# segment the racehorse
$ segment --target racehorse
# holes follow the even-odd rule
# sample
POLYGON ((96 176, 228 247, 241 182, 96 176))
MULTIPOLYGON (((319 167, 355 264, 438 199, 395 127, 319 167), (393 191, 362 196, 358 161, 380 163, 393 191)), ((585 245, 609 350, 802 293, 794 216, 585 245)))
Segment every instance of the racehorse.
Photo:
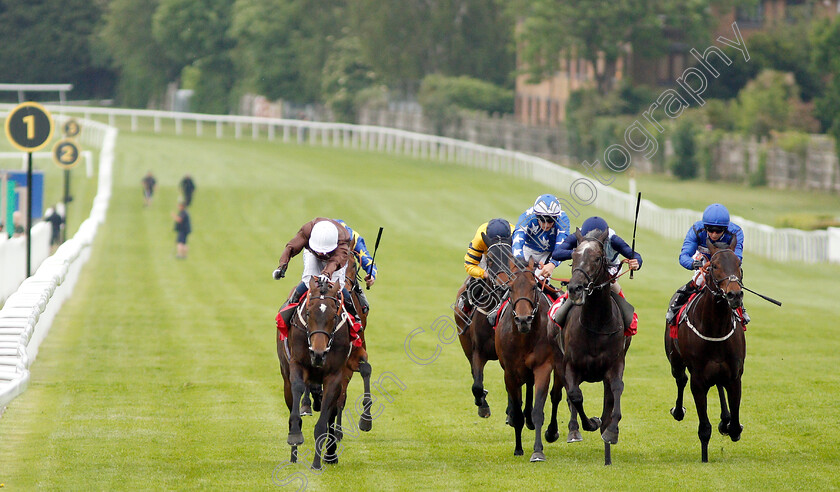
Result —
POLYGON ((743 294, 741 262, 734 252, 737 240, 734 236, 730 244, 706 242, 711 256, 705 269, 704 286, 699 294, 687 304, 679 321, 676 339, 670 337, 670 328, 666 326, 665 339, 666 354, 671 365, 671 372, 677 383, 677 401, 670 414, 679 422, 684 418, 683 393, 688 380, 685 371, 687 367, 691 377, 691 388, 699 420, 698 433, 701 444, 701 462, 708 462, 708 445, 711 434, 711 426, 707 412, 707 393, 712 386, 717 386, 721 407, 719 432, 730 437, 733 442, 739 441, 743 427, 740 423, 741 378, 743 373, 746 348, 744 331, 734 311, 742 305, 743 294))
POLYGON ((487 245, 486 262, 486 270, 493 280, 477 279, 468 278, 458 291, 453 309, 460 343, 465 355, 470 363, 473 380, 472 390, 479 417, 490 418, 491 412, 486 399, 487 392, 484 388, 484 367, 489 360, 498 360, 495 343, 495 332, 488 320, 487 313, 500 303, 507 294, 508 265, 511 254, 511 238, 496 237, 491 239, 482 233, 482 237, 487 245), (471 289, 467 293, 473 306, 472 314, 465 313, 458 305, 457 300, 467 289, 471 289))
MULTIPOLYGON (((345 274, 345 287, 351 295, 351 299, 361 320, 362 330, 359 334, 361 341, 361 347, 354 345, 348 359, 348 367, 354 372, 359 372, 363 380, 364 389, 363 400, 363 409, 359 423, 359 429, 366 432, 372 430, 372 419, 370 411, 372 404, 370 385, 370 380, 372 369, 368 361, 364 331, 367 325, 368 313, 361 308, 362 304, 358 294, 360 287, 360 278, 354 254, 350 256, 345 274)), ((301 416, 312 415, 312 410, 320 411, 321 399, 321 385, 315 384, 307 387, 301 401, 301 416), (310 393, 314 401, 310 400, 310 393)), ((342 396, 342 408, 346 399, 346 391, 342 396)))
POLYGON ((321 412, 314 431, 315 455, 312 465, 312 469, 320 469, 323 454, 325 463, 338 463, 337 445, 341 438, 341 415, 346 394, 346 387, 352 376, 352 371, 348 366, 348 360, 351 349, 350 322, 340 299, 341 285, 319 276, 311 279, 306 297, 298 306, 293 316, 287 339, 282 341, 278 337, 277 350, 284 382, 284 394, 286 403, 290 411, 288 443, 292 448, 290 462, 297 462, 297 447, 304 442, 300 409, 301 398, 307 386, 318 384, 323 388, 321 412))
POLYGON ((530 413, 535 431, 534 451, 529 461, 545 461, 541 432, 544 419, 544 408, 547 397, 553 365, 553 340, 548 331, 548 311, 551 303, 540 287, 534 272, 535 266, 533 258, 526 264, 521 259, 510 260, 510 300, 500 309, 495 344, 500 363, 504 370, 505 384, 508 395, 510 424, 514 427, 516 440, 514 456, 523 455, 521 435, 525 419, 522 408, 522 384, 534 387, 534 402, 530 413))
POLYGON ((578 229, 575 234, 579 243, 572 256, 572 274, 568 286, 568 301, 574 304, 568 313, 562 332, 562 345, 563 359, 560 369, 569 401, 580 416, 582 427, 587 431, 594 431, 600 428, 602 438, 605 444, 605 465, 611 464, 611 454, 610 445, 618 443, 618 424, 621 418, 620 401, 624 386, 623 377, 626 353, 629 347, 630 337, 625 337, 622 316, 618 306, 611 298, 610 285, 613 279, 609 273, 604 243, 608 238, 609 231, 591 231, 583 237, 578 229), (583 405, 583 395, 579 386, 582 381, 591 382, 603 381, 604 403, 601 417, 587 418, 583 405))

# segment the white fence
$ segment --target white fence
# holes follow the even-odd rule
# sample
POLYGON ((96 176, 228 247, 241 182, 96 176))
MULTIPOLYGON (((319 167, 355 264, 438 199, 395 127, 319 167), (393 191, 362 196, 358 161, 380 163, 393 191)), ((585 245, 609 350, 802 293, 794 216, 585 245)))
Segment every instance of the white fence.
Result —
MULTIPOLYGON (((89 218, 84 221, 75 235, 58 248, 55 254, 45 259, 30 278, 23 280, 25 273, 22 266, 17 290, 7 298, 0 314, 0 409, 25 390, 29 380, 29 367, 37 354, 39 345, 47 334, 54 318, 63 303, 71 294, 82 267, 90 255, 90 247, 100 224, 104 221, 111 193, 112 169, 117 130, 98 122, 83 121, 84 129, 80 142, 87 146, 100 148, 98 187, 89 218)), ((33 227, 33 246, 41 242, 48 252, 50 232, 46 223, 33 227), (42 226, 46 229, 45 238, 36 240, 36 230, 42 226)), ((14 281, 17 270, 8 269, 4 263, 1 276, 5 282, 7 276, 14 281)), ((25 238, 16 238, 6 241, 10 243, 25 238)), ((25 255, 21 261, 20 265, 25 265, 25 255)))
MULTIPOLYGON (((420 158, 437 159, 538 181, 554 183, 561 198, 569 195, 576 183, 579 189, 586 189, 589 182, 596 193, 591 202, 583 191, 584 200, 567 200, 566 209, 580 214, 580 219, 590 214, 584 210, 585 205, 593 205, 628 220, 634 220, 635 197, 591 180, 579 173, 534 156, 453 139, 381 127, 242 116, 196 114, 158 111, 87 107, 54 107, 51 111, 83 115, 87 120, 96 115, 107 118, 109 125, 116 126, 119 119, 128 121, 132 131, 138 131, 142 122, 154 132, 162 132, 165 120, 177 135, 183 134, 186 127, 191 127, 197 136, 203 136, 209 126, 219 139, 232 131, 234 138, 268 139, 405 154, 420 158)), ((732 217, 744 230, 746 236, 745 247, 747 252, 784 261, 796 261, 812 263, 840 262, 840 230, 818 231, 804 231, 793 229, 777 229, 738 217, 732 217)), ((639 226, 669 238, 682 239, 691 224, 701 217, 700 211, 663 209, 644 199, 639 216, 639 226)))

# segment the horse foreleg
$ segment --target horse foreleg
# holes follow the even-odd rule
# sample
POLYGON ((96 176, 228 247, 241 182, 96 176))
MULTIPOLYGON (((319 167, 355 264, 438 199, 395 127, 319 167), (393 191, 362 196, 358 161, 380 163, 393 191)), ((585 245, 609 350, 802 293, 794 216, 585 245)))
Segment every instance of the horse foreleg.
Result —
POLYGON ((571 367, 567 365, 564 371, 564 386, 570 403, 581 417, 581 422, 583 429, 589 432, 592 432, 600 428, 601 420, 596 417, 588 418, 585 413, 583 406, 583 395, 579 385, 581 381, 571 367))
POLYGON ((708 445, 711 435, 711 425, 708 418, 707 409, 707 398, 708 388, 700 383, 692 376, 691 384, 691 388, 695 403, 699 421, 698 428, 698 434, 701 444, 701 461, 705 463, 708 462, 708 445))
POLYGON ((617 444, 619 435, 619 423, 622 417, 621 408, 621 397, 623 393, 624 385, 622 378, 623 372, 620 367, 618 373, 610 378, 608 386, 605 385, 605 389, 608 387, 610 394, 605 394, 605 400, 604 417, 609 419, 608 423, 602 424, 602 439, 609 444, 617 444), (609 406, 606 405, 609 401, 609 406))
POLYGON ((533 403, 534 388, 533 377, 531 381, 526 383, 526 392, 524 414, 525 421, 525 425, 530 431, 535 429, 534 423, 532 419, 533 403))
POLYGON ((329 448, 335 438, 329 431, 329 424, 332 419, 337 406, 341 391, 341 383, 342 373, 324 379, 323 385, 322 404, 322 409, 314 431, 315 454, 311 468, 318 471, 321 467, 321 462, 323 453, 322 448, 329 448))
POLYGON ((741 389, 741 381, 740 377, 728 384, 727 387, 727 391, 731 413, 731 419, 728 425, 728 433, 732 441, 736 442, 740 439, 743 427, 740 423, 740 411, 741 389))
POLYGON ((336 433, 336 422, 339 429, 340 428, 341 410, 344 404, 340 404, 339 408, 332 411, 328 424, 327 432, 328 436, 326 444, 326 448, 323 460, 325 464, 338 464, 338 459, 337 446, 342 437, 336 433))
POLYGON ((570 417, 568 427, 569 432, 567 438, 567 443, 581 442, 583 439, 578 421, 578 416, 577 411, 574 405, 571 401, 568 401, 568 405, 570 413, 570 417))
POLYGON ((306 387, 302 397, 300 408, 301 416, 310 416, 313 414, 312 409, 312 403, 310 397, 311 392, 309 387, 306 387))
POLYGON ((728 432, 729 424, 731 419, 731 415, 727 405, 725 391, 723 385, 719 384, 717 386, 721 410, 720 417, 721 420, 718 426, 718 429, 721 434, 726 435, 728 432))
POLYGON ((289 421, 289 434, 286 442, 293 447, 304 443, 304 439, 301 428, 302 422, 300 411, 300 403, 301 397, 306 389, 303 373, 295 364, 290 367, 291 395, 292 404, 291 407, 289 421))
POLYGON ((550 443, 557 441, 559 437, 557 414, 559 403, 562 399, 562 382, 556 370, 554 372, 553 384, 551 389, 550 396, 552 406, 550 423, 545 433, 545 440, 550 443))
POLYGON ((363 407, 363 411, 360 417, 359 425, 359 429, 365 432, 372 430, 372 419, 371 411, 372 403, 370 385, 370 380, 372 372, 372 369, 368 361, 363 359, 359 364, 359 371, 362 377, 364 386, 363 407))
POLYGON ((484 375, 483 372, 487 361, 483 358, 477 349, 473 351, 471 358, 471 365, 473 381, 472 390, 475 403, 478 408, 478 416, 484 418, 489 418, 491 414, 489 406, 486 400, 487 391, 484 389, 483 380, 484 375))
POLYGON ((522 398, 521 383, 515 380, 514 376, 505 373, 505 383, 509 399, 509 412, 508 416, 510 425, 514 427, 515 435, 515 445, 514 456, 520 456, 524 454, 521 438, 522 430, 524 423, 524 416, 522 410, 522 398))
POLYGON ((535 398, 532 411, 532 419, 534 426, 535 434, 534 451, 530 459, 531 462, 536 462, 545 461, 545 456, 543 452, 543 446, 541 433, 544 420, 544 408, 548 393, 552 369, 550 361, 537 368, 534 374, 535 398))
MULTIPOLYGON (((671 373, 675 380, 677 387, 677 396, 675 406, 669 411, 675 420, 680 421, 684 418, 686 411, 683 400, 684 396, 684 389, 688 381, 686 373, 686 367, 677 353, 673 352, 668 354, 669 361, 671 365, 671 373)), ((667 331, 665 336, 668 337, 667 331)))

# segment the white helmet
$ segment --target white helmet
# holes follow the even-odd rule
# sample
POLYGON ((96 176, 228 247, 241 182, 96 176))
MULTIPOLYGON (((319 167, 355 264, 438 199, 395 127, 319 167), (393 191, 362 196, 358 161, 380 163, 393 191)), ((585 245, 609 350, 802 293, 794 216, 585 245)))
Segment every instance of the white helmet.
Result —
POLYGON ((549 194, 545 194, 538 197, 534 204, 533 211, 535 215, 541 216, 558 217, 562 211, 560 201, 553 195, 549 194))
POLYGON ((326 254, 331 252, 337 248, 338 242, 338 230, 332 222, 328 221, 321 221, 314 224, 309 241, 309 247, 315 252, 321 254, 326 254))

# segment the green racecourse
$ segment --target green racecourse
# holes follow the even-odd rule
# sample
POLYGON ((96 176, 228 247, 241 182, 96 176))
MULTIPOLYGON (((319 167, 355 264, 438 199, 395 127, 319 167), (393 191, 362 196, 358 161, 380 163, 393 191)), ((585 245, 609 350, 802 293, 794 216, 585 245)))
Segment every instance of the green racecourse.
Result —
MULTIPOLYGON (((562 441, 546 445, 547 463, 528 463, 534 433, 523 432, 525 457, 513 457, 513 429, 504 425, 505 394, 499 364, 491 361, 485 374, 493 417, 480 420, 473 402, 468 364, 458 343, 443 343, 429 327, 451 315, 450 305, 462 279, 464 249, 480 223, 498 215, 512 220, 541 193, 562 190, 457 166, 376 153, 243 140, 123 133, 118 138, 112 204, 75 291, 60 313, 33 366, 29 389, 9 405, 0 419, 0 481, 8 490, 54 489, 87 490, 166 489, 269 490, 296 471, 307 477, 309 490, 645 490, 838 489, 840 410, 836 403, 840 387, 836 364, 840 343, 836 294, 840 266, 785 264, 750 256, 745 261, 746 285, 785 303, 781 309, 747 293, 753 323, 749 326, 742 419, 745 429, 740 443, 713 433, 709 464, 701 464, 694 402, 686 392, 687 418, 679 424, 669 416, 676 390, 663 351, 663 313, 672 291, 689 277, 675 261, 680 244, 640 229, 636 247, 645 257, 644 269, 621 283, 640 314, 640 330, 628 354, 620 440, 613 448, 613 467, 603 468, 603 444, 597 434, 587 433, 582 443, 565 444, 566 403, 560 407, 562 441), (381 277, 369 294, 372 305, 368 331, 369 351, 375 379, 387 371, 406 386, 384 383, 394 400, 381 399, 372 432, 344 436, 339 463, 316 475, 303 464, 283 466, 290 455, 286 440, 288 418, 275 350, 274 314, 298 277, 302 264, 297 258, 282 282, 270 279, 284 245, 302 223, 318 215, 343 218, 373 243, 378 226, 385 228, 377 258, 381 277), (175 208, 178 181, 190 171, 198 187, 192 208, 193 232, 187 261, 175 261, 171 213, 175 208), (143 208, 139 181, 147 169, 154 171, 160 185, 152 207, 143 208), (429 358, 440 347, 438 358, 428 365, 416 365, 404 352, 406 336, 419 327, 411 346, 417 357, 429 358)), ((601 385, 588 384, 583 387, 589 412, 599 414, 601 385)), ((714 194, 711 186, 681 204, 700 210, 714 194)), ((314 417, 304 418, 305 451, 312 451, 314 417)), ((610 224, 629 241, 633 224, 611 219, 610 224)), ((358 375, 350 385, 350 399, 361 393, 358 375)), ((715 402, 710 407, 713 424, 719 409, 715 402)), ((780 204, 788 194, 772 192, 780 204)))

